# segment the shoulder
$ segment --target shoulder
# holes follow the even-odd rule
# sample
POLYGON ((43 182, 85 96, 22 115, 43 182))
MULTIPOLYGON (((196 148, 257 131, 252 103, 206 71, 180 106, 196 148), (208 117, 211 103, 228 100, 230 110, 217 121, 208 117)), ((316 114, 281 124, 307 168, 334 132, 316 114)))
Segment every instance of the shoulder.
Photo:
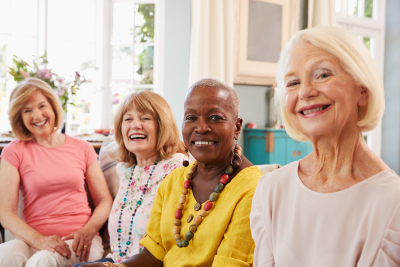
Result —
POLYGON ((87 147, 91 146, 89 142, 85 140, 70 136, 65 134, 66 140, 65 142, 67 142, 72 145, 82 147, 87 147))
POLYGON ((262 176, 259 180, 258 185, 258 187, 270 187, 283 186, 292 180, 293 177, 297 175, 298 171, 298 161, 297 161, 290 163, 281 168, 279 168, 262 176))
POLYGON ((32 143, 31 141, 27 141, 15 140, 11 142, 8 145, 4 147, 2 153, 2 157, 4 157, 11 154, 16 154, 26 148, 32 145, 32 143))

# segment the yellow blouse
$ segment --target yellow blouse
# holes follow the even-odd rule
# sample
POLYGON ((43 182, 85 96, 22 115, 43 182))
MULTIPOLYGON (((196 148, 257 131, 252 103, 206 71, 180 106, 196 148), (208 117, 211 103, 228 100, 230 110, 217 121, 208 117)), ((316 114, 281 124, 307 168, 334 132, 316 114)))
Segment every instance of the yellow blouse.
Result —
MULTIPOLYGON (((158 259, 163 261, 165 267, 193 266, 252 266, 254 249, 255 245, 251 235, 249 216, 253 197, 259 178, 263 175, 259 169, 254 166, 243 169, 224 189, 219 196, 209 214, 198 227, 187 248, 179 248, 176 244, 172 230, 174 217, 186 176, 193 164, 188 167, 180 167, 171 172, 159 186, 147 228, 147 235, 139 242, 145 247, 158 259)), ((187 219, 191 213, 195 217, 200 214, 194 210, 196 201, 190 189, 184 206, 181 229, 181 235, 183 239, 193 220, 188 224, 187 219)))

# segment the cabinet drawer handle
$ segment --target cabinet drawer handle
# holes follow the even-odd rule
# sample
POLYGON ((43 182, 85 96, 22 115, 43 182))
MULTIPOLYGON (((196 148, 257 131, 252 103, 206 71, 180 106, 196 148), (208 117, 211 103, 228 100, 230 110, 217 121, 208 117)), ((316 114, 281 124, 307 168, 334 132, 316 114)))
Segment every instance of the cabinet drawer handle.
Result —
POLYGON ((266 133, 266 151, 267 153, 274 152, 274 132, 270 132, 266 133))
POLYGON ((298 151, 297 154, 299 156, 301 156, 301 151, 298 151))

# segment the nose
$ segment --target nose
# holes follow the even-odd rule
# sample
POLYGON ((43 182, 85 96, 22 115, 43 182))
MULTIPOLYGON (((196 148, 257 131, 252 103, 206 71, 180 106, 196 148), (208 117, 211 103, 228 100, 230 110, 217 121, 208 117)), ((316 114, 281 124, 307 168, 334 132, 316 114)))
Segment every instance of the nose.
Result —
POLYGON ((38 119, 41 118, 42 113, 39 109, 35 108, 32 110, 32 115, 34 119, 38 119))
POLYGON ((196 125, 195 132, 199 134, 204 134, 212 131, 208 124, 206 119, 204 118, 199 118, 196 125))
POLYGON ((131 128, 136 129, 141 129, 142 127, 142 121, 138 119, 135 119, 132 121, 131 128))
POLYGON ((311 98, 318 96, 319 92, 316 87, 315 85, 308 81, 303 81, 300 88, 299 95, 299 99, 304 100, 308 100, 311 98))

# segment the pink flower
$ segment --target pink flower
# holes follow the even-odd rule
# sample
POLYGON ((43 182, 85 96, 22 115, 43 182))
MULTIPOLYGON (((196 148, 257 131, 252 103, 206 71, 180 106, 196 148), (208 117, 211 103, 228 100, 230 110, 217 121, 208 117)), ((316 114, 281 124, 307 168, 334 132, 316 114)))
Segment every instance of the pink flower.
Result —
POLYGON ((28 78, 29 76, 23 69, 19 69, 20 74, 25 78, 28 78))
POLYGON ((53 75, 53 73, 49 72, 47 72, 44 77, 46 79, 51 79, 53 75))
POLYGON ((149 173, 150 167, 149 166, 145 166, 144 168, 144 172, 147 173, 149 173))
POLYGON ((60 78, 59 77, 58 82, 61 86, 64 82, 65 81, 64 78, 60 78))
POLYGON ((134 181, 136 180, 132 181, 131 186, 130 184, 131 190, 132 192, 134 189, 134 188, 136 181, 134 181))
POLYGON ((167 162, 163 167, 164 172, 168 171, 169 165, 167 162))
POLYGON ((60 91, 59 90, 57 94, 60 98, 65 92, 65 88, 63 86, 60 91))
POLYGON ((80 72, 75 72, 76 76, 80 78, 82 76, 78 73, 80 72))

